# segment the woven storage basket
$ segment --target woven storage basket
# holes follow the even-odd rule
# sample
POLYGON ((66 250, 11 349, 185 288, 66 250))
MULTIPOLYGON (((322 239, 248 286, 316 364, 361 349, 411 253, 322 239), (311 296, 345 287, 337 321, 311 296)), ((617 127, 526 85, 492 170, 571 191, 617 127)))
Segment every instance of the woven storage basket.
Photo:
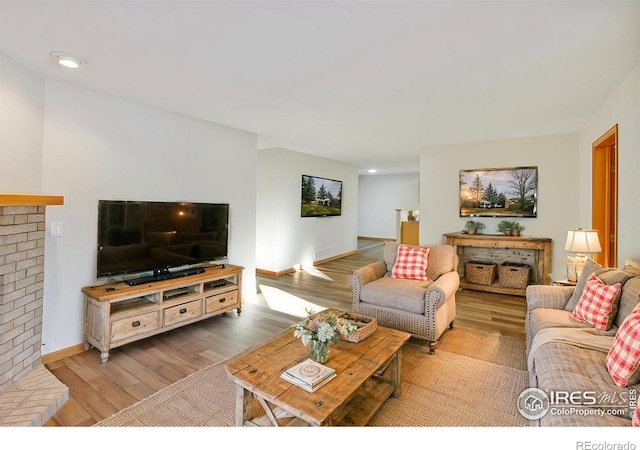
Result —
POLYGON ((339 339, 350 342, 356 343, 365 339, 374 333, 377 328, 377 319, 352 313, 344 313, 336 315, 341 318, 350 320, 356 323, 358 329, 350 333, 346 336, 340 336, 339 339))
POLYGON ((503 287, 525 289, 528 283, 530 270, 530 266, 523 264, 505 262, 499 265, 499 272, 498 276, 499 280, 499 285, 503 287))
POLYGON ((465 277, 467 282, 476 284, 491 285, 495 281, 497 264, 477 261, 470 261, 465 263, 465 277))

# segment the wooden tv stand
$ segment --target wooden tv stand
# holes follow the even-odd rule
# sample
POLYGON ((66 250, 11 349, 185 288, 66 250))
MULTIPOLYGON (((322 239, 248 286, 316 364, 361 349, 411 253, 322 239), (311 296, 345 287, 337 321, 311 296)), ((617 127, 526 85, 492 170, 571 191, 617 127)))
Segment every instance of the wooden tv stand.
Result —
POLYGON ((84 287, 85 313, 84 347, 88 351, 92 346, 101 350, 101 362, 107 363, 110 349, 236 309, 240 315, 242 306, 242 273, 244 267, 227 265, 206 268, 204 273, 197 274, 169 280, 158 281, 132 286, 120 282, 97 286, 84 287))

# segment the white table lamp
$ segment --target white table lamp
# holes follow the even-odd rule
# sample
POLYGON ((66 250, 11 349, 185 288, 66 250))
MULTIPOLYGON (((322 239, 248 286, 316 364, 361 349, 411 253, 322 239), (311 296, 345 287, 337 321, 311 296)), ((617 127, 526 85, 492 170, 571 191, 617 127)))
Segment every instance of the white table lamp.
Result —
POLYGON ((567 279, 573 282, 577 281, 581 273, 588 255, 592 254, 602 252, 598 236, 598 230, 584 230, 580 228, 568 231, 567 238, 564 249, 568 252, 572 253, 576 253, 576 257, 570 256, 567 257, 567 279))

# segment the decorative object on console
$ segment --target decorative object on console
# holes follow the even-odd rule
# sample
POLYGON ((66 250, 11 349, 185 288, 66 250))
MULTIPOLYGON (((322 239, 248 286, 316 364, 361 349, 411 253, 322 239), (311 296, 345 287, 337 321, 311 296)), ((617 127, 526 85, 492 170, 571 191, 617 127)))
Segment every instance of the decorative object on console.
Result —
POLYGON ((568 281, 577 281, 582 271, 587 258, 587 254, 591 255, 602 251, 598 236, 598 230, 585 230, 580 228, 568 230, 565 246, 565 251, 578 254, 575 257, 571 256, 567 256, 567 277, 568 281))
POLYGON ((526 228, 517 222, 512 222, 512 236, 516 237, 520 236, 521 231, 522 231, 526 228))
POLYGON ((464 230, 466 232, 469 234, 476 234, 486 228, 486 226, 483 222, 475 221, 471 220, 466 222, 464 230))
POLYGON ((497 230, 507 236, 520 236, 520 232, 526 228, 520 225, 517 221, 513 221, 503 220, 497 225, 497 230))
POLYGON ((294 325, 294 336, 301 339, 304 346, 311 344, 311 359, 316 362, 323 363, 328 359, 330 343, 338 343, 339 335, 346 336, 351 332, 357 330, 357 326, 350 321, 336 316, 333 312, 330 311, 324 314, 316 314, 311 310, 307 310, 307 319, 294 325))

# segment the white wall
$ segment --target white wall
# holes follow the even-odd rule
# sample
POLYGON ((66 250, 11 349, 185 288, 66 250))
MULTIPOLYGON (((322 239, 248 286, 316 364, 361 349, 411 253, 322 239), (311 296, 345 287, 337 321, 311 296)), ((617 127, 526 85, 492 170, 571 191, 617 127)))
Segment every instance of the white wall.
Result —
POLYGON ((43 189, 65 196, 64 208, 48 208, 47 225, 56 220, 63 223, 63 237, 48 238, 46 243, 43 354, 82 342, 83 307, 82 286, 96 284, 95 267, 97 244, 97 203, 100 198, 170 201, 220 202, 230 203, 229 263, 245 266, 243 287, 245 295, 255 291, 255 244, 256 138, 254 134, 146 106, 141 104, 47 80, 43 170, 43 189))
MULTIPOLYGON (((444 242, 443 233, 462 231, 468 218, 459 218, 459 171, 469 169, 514 167, 519 166, 538 166, 538 218, 517 218, 518 222, 525 227, 524 235, 552 238, 552 256, 551 279, 566 279, 566 254, 563 249, 567 230, 579 226, 578 203, 579 194, 578 177, 578 134, 573 134, 558 135, 429 147, 421 152, 421 164, 420 244, 431 245, 444 242)), ((497 234, 496 227, 501 218, 481 218, 475 219, 487 224, 484 234, 497 234)))
POLYGON ((579 202, 579 226, 590 229, 592 221, 591 193, 592 143, 617 123, 618 125, 618 191, 618 267, 623 266, 626 258, 640 261, 640 211, 638 198, 640 191, 640 63, 619 87, 608 97, 579 133, 579 180, 581 187, 579 202))
POLYGON ((396 239, 396 209, 409 210, 419 209, 418 194, 420 175, 418 172, 415 173, 388 175, 359 175, 358 202, 359 209, 358 220, 358 236, 391 239, 396 239))
POLYGON ((346 163, 280 148, 258 150, 257 211, 257 238, 256 267, 263 270, 276 273, 288 270, 298 264, 309 265, 314 261, 313 252, 330 248, 331 252, 327 257, 348 253, 357 249, 357 227, 358 177, 356 167, 346 163), (301 216, 301 180, 302 174, 343 181, 342 216, 312 218, 301 216))
POLYGON ((82 287, 99 283, 95 276, 97 225, 97 201, 101 198, 115 198, 153 200, 176 200, 230 203, 229 262, 245 267, 243 288, 246 295, 255 292, 255 224, 257 156, 257 138, 255 134, 149 107, 137 103, 39 78, 3 56, 0 68, 0 88, 3 95, 2 120, 17 107, 19 115, 11 118, 9 135, 4 129, 0 141, 2 148, 1 190, 8 193, 30 192, 64 196, 64 206, 47 208, 47 224, 42 355, 82 343, 84 321, 82 287), (63 237, 53 238, 48 234, 51 221, 63 222, 63 237), (35 172, 21 176, 26 166, 36 166, 35 172), (10 103, 3 102, 8 92, 10 103))
POLYGON ((0 53, 0 192, 8 193, 45 194, 55 195, 55 193, 42 192, 42 153, 44 106, 44 79, 0 53))

